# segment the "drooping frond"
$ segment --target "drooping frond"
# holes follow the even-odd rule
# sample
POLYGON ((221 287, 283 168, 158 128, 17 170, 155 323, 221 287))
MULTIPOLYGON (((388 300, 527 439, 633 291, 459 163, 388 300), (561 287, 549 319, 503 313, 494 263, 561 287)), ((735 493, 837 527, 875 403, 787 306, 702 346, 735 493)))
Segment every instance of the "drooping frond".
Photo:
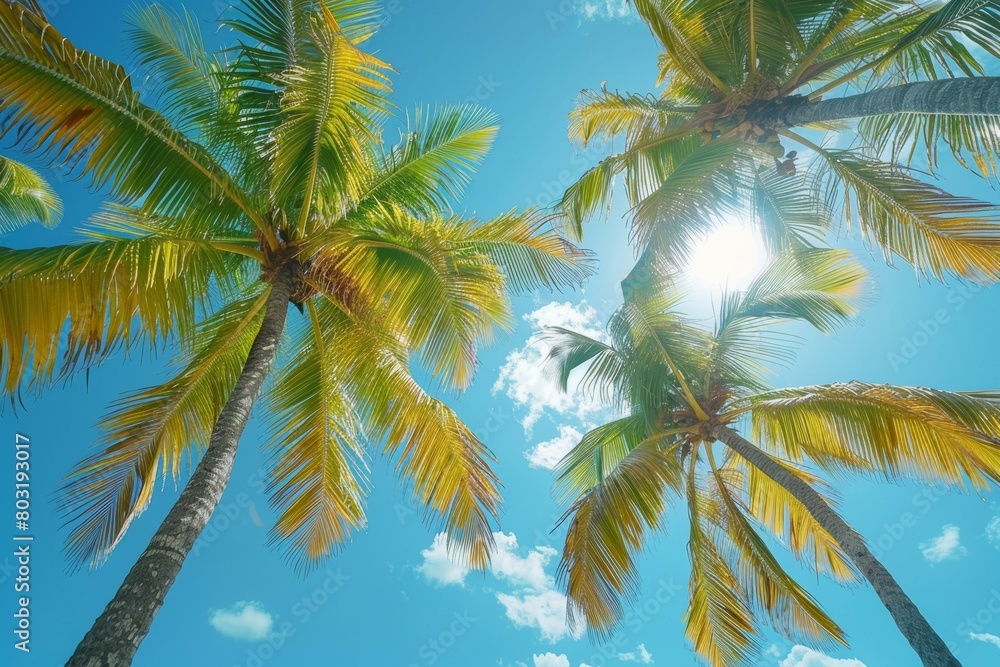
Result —
POLYGON ((776 169, 764 167, 754 172, 751 194, 751 203, 753 215, 769 253, 774 255, 790 247, 810 247, 822 244, 825 237, 833 227, 833 212, 822 198, 809 195, 810 187, 806 175, 780 174, 776 169))
POLYGON ((371 440, 384 443, 384 451, 396 461, 397 470, 404 480, 413 485, 414 494, 429 511, 442 519, 452 555, 474 568, 484 568, 489 562, 493 545, 492 521, 497 519, 500 506, 499 482, 490 467, 493 456, 478 436, 444 403, 427 394, 411 376, 406 351, 392 335, 375 331, 361 324, 353 324, 337 330, 332 371, 348 385, 349 394, 371 440))
POLYGON ((585 622, 587 629, 600 637, 607 637, 621 620, 623 612, 623 600, 635 595, 638 589, 638 576, 635 570, 635 557, 641 552, 648 533, 660 528, 669 490, 678 493, 683 489, 683 471, 674 452, 663 452, 654 442, 634 447, 597 485, 580 497, 566 515, 570 521, 558 577, 565 585, 568 602, 568 616, 571 626, 580 627, 585 622))
POLYGON ((712 458, 713 477, 707 485, 713 496, 712 511, 709 520, 718 529, 714 531, 717 549, 726 559, 747 595, 748 604, 757 614, 765 616, 773 629, 792 641, 823 645, 837 643, 847 646, 844 632, 779 563, 749 518, 750 512, 745 499, 743 475, 728 468, 716 469, 712 458))
MULTIPOLYGON (((366 526, 362 486, 366 470, 360 437, 362 433, 352 402, 334 366, 332 347, 342 344, 334 335, 339 327, 331 318, 344 318, 329 302, 308 303, 308 319, 296 334, 296 349, 279 373, 269 395, 272 417, 267 449, 271 455, 268 490, 278 519, 271 533, 272 541, 284 545, 287 559, 301 571, 308 571, 349 539, 352 532, 366 526)), ((357 354, 366 354, 364 350, 352 350, 357 354)))
POLYGON ((177 131, 163 116, 140 102, 123 67, 76 48, 44 19, 18 4, 0 3, 0 109, 5 115, 4 130, 16 130, 19 144, 28 150, 40 152, 52 163, 76 165, 100 188, 105 188, 118 197, 134 202, 141 199, 145 206, 168 215, 196 206, 209 219, 230 220, 243 214, 265 231, 266 226, 251 206, 247 197, 205 150, 177 131))
POLYGON ((200 306, 204 306, 215 277, 228 278, 231 267, 226 254, 201 241, 179 240, 150 235, 130 238, 107 239, 75 245, 19 250, 0 248, 0 371, 4 393, 13 394, 25 383, 34 388, 42 388, 53 376, 65 375, 98 362, 110 352, 144 337, 157 346, 173 332, 184 338, 192 332, 200 306))
POLYGON ((909 164, 919 155, 932 172, 938 167, 941 144, 946 145, 952 156, 964 167, 969 167, 968 160, 972 161, 979 172, 986 178, 1000 179, 998 160, 1000 156, 1000 116, 984 116, 912 114, 903 114, 866 117, 858 123, 858 131, 875 155, 890 155, 893 161, 909 164))
MULTIPOLYGON (((746 462, 736 454, 732 454, 732 460, 726 465, 740 472, 745 484, 745 507, 749 514, 769 531, 806 566, 815 571, 824 574, 841 583, 852 583, 858 581, 859 576, 853 564, 834 539, 816 520, 803 504, 789 490, 746 462)), ((783 466, 819 491, 826 503, 832 507, 837 507, 831 492, 819 477, 787 462, 780 462, 783 466)))
POLYGON ((0 233, 8 232, 33 222, 37 222, 47 227, 54 227, 61 218, 63 209, 61 199, 43 177, 25 164, 0 156, 0 233))
POLYGON ((1000 478, 1000 441, 993 434, 1000 432, 1000 406, 993 402, 972 396, 921 388, 851 383, 778 390, 758 394, 748 399, 754 436, 793 461, 811 460, 820 466, 877 473, 891 479, 909 477, 961 487, 985 488, 1000 478))
POLYGON ((581 439, 558 464, 554 470, 555 479, 554 488, 559 503, 571 503, 601 484, 608 477, 612 475, 617 467, 629 454, 645 440, 647 424, 643 416, 630 415, 599 426, 587 432, 581 439))
POLYGON ((863 157, 854 152, 824 148, 822 153, 831 188, 839 188, 844 211, 849 221, 856 219, 866 237, 882 247, 888 261, 896 254, 922 273, 942 280, 947 272, 968 279, 994 282, 1000 279, 1000 209, 986 202, 953 195, 913 177, 903 168, 863 157))
POLYGON ((739 579, 716 545, 713 521, 720 511, 716 501, 711 497, 701 476, 692 470, 687 477, 687 499, 690 529, 688 548, 691 564, 689 591, 689 604, 684 616, 686 637, 693 643, 694 651, 713 667, 725 667, 749 664, 760 655, 761 648, 756 635, 755 616, 739 579))
POLYGON ((322 251, 315 264, 315 272, 329 271, 350 277, 383 319, 387 328, 395 327, 413 348, 420 351, 421 360, 431 372, 451 387, 462 388, 470 384, 475 368, 477 346, 490 338, 495 328, 511 326, 511 315, 504 274, 490 258, 465 243, 475 224, 457 219, 421 219, 410 216, 398 209, 391 209, 372 219, 370 227, 356 230, 338 227, 323 236, 322 251))
POLYGON ((164 384, 137 392, 116 402, 100 424, 103 431, 100 450, 77 464, 62 484, 60 505, 72 529, 67 539, 66 553, 73 566, 103 564, 131 524, 148 506, 154 492, 159 472, 165 479, 169 471, 176 483, 181 473, 182 460, 187 453, 189 464, 206 447, 216 421, 241 371, 260 323, 266 297, 264 293, 235 301, 201 324, 190 353, 181 359, 182 370, 164 384))

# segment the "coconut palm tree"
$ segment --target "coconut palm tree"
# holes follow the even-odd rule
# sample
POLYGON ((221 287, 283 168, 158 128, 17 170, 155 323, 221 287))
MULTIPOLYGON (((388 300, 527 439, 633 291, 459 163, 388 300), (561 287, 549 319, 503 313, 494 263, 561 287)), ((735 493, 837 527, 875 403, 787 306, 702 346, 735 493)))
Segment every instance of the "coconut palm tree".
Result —
POLYGON ((570 138, 582 144, 624 136, 624 146, 571 185, 558 205, 567 227, 579 238, 585 220, 608 208, 617 176, 623 174, 633 237, 645 257, 639 268, 649 266, 655 254, 676 261, 710 220, 740 210, 756 220, 771 248, 807 245, 830 234, 833 220, 845 220, 859 228, 867 241, 882 248, 888 262, 899 256, 922 273, 939 278, 948 273, 990 283, 1000 279, 1000 218, 996 205, 951 194, 919 176, 912 163, 933 174, 938 165, 943 141, 957 161, 989 179, 1000 177, 1000 77, 985 76, 984 59, 1000 58, 1000 6, 993 0, 914 2, 907 0, 634 0, 634 6, 661 48, 658 95, 627 94, 606 89, 584 91, 577 109, 571 113, 570 138), (838 130, 839 142, 824 142, 813 130, 838 130))
POLYGON ((769 388, 765 376, 772 363, 789 361, 788 339, 771 328, 777 323, 799 319, 826 332, 854 313, 864 278, 863 270, 842 250, 815 249, 783 252, 743 291, 724 295, 713 330, 684 317, 680 290, 669 285, 639 292, 610 319, 607 337, 596 339, 563 329, 553 330, 549 363, 564 390, 574 369, 581 389, 596 393, 622 416, 588 432, 555 469, 557 498, 571 506, 566 515, 569 524, 559 575, 567 591, 569 619, 603 636, 615 628, 639 583, 636 562, 651 532, 662 529, 668 506, 681 505, 689 517, 690 601, 685 617, 686 633, 698 655, 713 666, 762 664, 756 634, 765 623, 789 638, 808 643, 846 643, 843 631, 779 563, 767 533, 806 566, 844 583, 867 579, 925 665, 959 665, 944 643, 903 590, 836 509, 834 492, 815 471, 861 473, 888 479, 915 478, 950 486, 983 489, 1000 479, 1000 394, 968 394, 855 382, 784 389, 769 388))
POLYGON ((488 449, 456 415, 415 381, 411 364, 446 389, 466 389, 475 372, 477 349, 499 327, 512 326, 512 292, 575 284, 587 274, 587 258, 533 210, 480 220, 451 209, 497 133, 493 115, 466 105, 413 113, 400 143, 388 147, 382 139, 389 117, 390 67, 360 48, 379 23, 378 4, 364 0, 246 0, 227 25, 239 35, 239 46, 216 56, 205 51, 196 19, 154 5, 134 10, 129 19, 137 69, 156 72, 139 95, 126 68, 72 46, 32 3, 0 2, 0 102, 8 130, 20 147, 87 177, 113 201, 83 228, 84 239, 75 244, 24 250, 0 249, 0 373, 7 394, 38 389, 102 362, 115 351, 175 344, 179 351, 170 380, 119 400, 103 421, 102 447, 72 470, 63 487, 63 506, 72 525, 66 548, 72 563, 100 565, 150 503, 159 476, 178 478, 198 462, 178 500, 114 596, 69 660, 69 665, 129 665, 192 546, 219 502, 232 470, 238 443, 265 380, 278 367, 266 394, 272 421, 268 488, 278 518, 271 534, 297 568, 309 569, 364 526, 366 441, 380 446, 432 515, 440 517, 450 537, 450 548, 475 568, 487 564, 501 496, 488 449), (290 303, 302 312, 285 325, 290 303))

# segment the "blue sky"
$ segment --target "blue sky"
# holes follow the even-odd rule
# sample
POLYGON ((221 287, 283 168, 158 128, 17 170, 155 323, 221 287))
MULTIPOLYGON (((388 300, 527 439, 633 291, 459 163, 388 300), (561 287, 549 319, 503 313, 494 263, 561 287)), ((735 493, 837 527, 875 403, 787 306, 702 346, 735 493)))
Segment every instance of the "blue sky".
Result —
MULTIPOLYGON (((228 492, 196 550, 190 557, 135 660, 138 667, 296 665, 569 667, 642 664, 695 665, 682 628, 688 574, 684 517, 677 515, 643 558, 644 585, 634 609, 612 642, 599 645, 569 632, 562 615, 564 601, 553 582, 562 533, 551 532, 562 509, 551 500, 548 468, 567 443, 601 415, 599 405, 560 396, 538 379, 537 363, 544 350, 529 340, 535 327, 557 323, 592 329, 600 326, 620 299, 617 284, 632 264, 619 209, 607 221, 592 223, 585 246, 598 250, 601 272, 577 293, 529 295, 519 300, 520 327, 483 352, 478 380, 468 393, 452 401, 461 416, 495 451, 507 497, 492 571, 467 572, 445 559, 435 525, 428 525, 385 460, 374 459, 368 528, 341 554, 303 580, 265 542, 272 518, 260 478, 262 427, 256 420, 247 430, 228 492)), ((655 46, 647 31, 613 0, 389 0, 386 27, 372 44, 396 68, 395 99, 400 108, 475 100, 499 112, 504 125, 494 152, 468 191, 467 208, 486 215, 528 204, 548 204, 600 154, 576 152, 566 139, 566 117, 579 90, 609 81, 610 88, 648 92, 655 78, 655 46)), ((158 381, 162 359, 115 359, 82 380, 1 415, 11 465, 15 429, 32 437, 35 550, 32 575, 33 651, 25 656, 6 643, 0 650, 3 665, 61 665, 111 596, 177 495, 169 482, 102 569, 68 576, 60 550, 64 532, 51 497, 60 479, 97 438, 94 425, 107 404, 123 393, 158 381)), ((1000 495, 947 494, 914 484, 890 486, 855 480, 842 483, 843 510, 967 666, 1000 664, 1000 495)), ((775 379, 782 386, 857 380, 931 386, 954 390, 998 387, 995 333, 1000 325, 1000 297, 995 290, 918 283, 908 266, 890 269, 856 242, 852 246, 876 275, 878 287, 859 324, 832 339, 804 332, 798 362, 775 379)), ((802 571, 802 579, 849 634, 853 646, 826 655, 769 635, 766 664, 784 667, 904 667, 919 663, 870 588, 842 589, 802 571)), ((50 18, 77 44, 111 58, 121 58, 126 0, 49 0, 50 18)), ((26 229, 2 238, 3 245, 23 247, 64 242, 101 201, 76 182, 58 182, 66 203, 66 220, 59 230, 26 229)), ((946 188, 997 201, 987 183, 946 168, 946 188)), ((0 609, 8 620, 15 604, 7 549, 0 553, 0 609)), ((206 20, 218 14, 211 2, 194 0, 186 5, 206 20)))

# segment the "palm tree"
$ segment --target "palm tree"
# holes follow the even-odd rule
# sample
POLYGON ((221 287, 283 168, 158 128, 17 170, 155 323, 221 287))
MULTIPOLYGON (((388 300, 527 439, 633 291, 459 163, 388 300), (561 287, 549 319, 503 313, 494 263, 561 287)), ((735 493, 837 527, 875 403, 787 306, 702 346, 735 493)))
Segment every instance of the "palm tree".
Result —
POLYGON ((359 47, 379 25, 378 4, 364 0, 246 0, 228 26, 240 35, 239 46, 219 55, 206 54, 195 18, 153 5, 131 13, 131 35, 137 67, 157 72, 140 97, 124 67, 72 46, 32 3, 0 2, 0 105, 20 147, 85 175, 113 200, 83 229, 84 241, 70 245, 23 250, 0 249, 0 373, 8 395, 37 389, 99 363, 119 349, 179 347, 172 379, 121 399, 103 420, 103 446, 73 469, 63 487, 63 506, 72 524, 66 549, 73 564, 101 564, 150 502, 159 476, 181 477, 182 461, 200 460, 176 503, 114 597, 70 658, 69 665, 129 665, 191 548, 219 502, 232 470, 237 445, 266 377, 279 366, 267 393, 271 417, 269 490, 278 519, 270 535, 300 570, 314 566, 364 525, 365 442, 379 443, 431 514, 442 518, 454 551, 476 568, 487 565, 500 496, 488 449, 448 407, 421 388, 411 373, 411 361, 447 389, 465 389, 474 375, 478 348, 499 327, 512 326, 512 292, 575 284, 588 273, 586 255, 564 240, 534 210, 481 220, 451 211, 472 173, 488 151, 497 129, 493 115, 467 105, 414 113, 399 144, 387 147, 381 139, 389 118, 390 67, 359 47), (303 313, 285 327, 290 302, 303 313))
POLYGON ((633 280, 657 257, 676 262, 712 218, 749 209, 771 248, 808 245, 830 234, 834 218, 857 224, 866 240, 882 248, 888 262, 897 255, 922 273, 940 278, 947 273, 992 283, 1000 279, 1000 217, 996 205, 953 195, 918 177, 912 161, 933 174, 938 165, 943 141, 955 160, 988 178, 1000 178, 1000 77, 987 77, 980 55, 1000 57, 1000 6, 993 0, 819 0, 804 2, 780 0, 634 0, 634 6, 663 50, 659 60, 659 95, 626 94, 608 90, 584 91, 578 108, 571 114, 570 138, 580 143, 624 137, 624 147, 601 162, 568 189, 558 206, 567 227, 579 238, 585 220, 608 208, 617 176, 623 174, 633 236, 643 256, 633 280), (837 129, 842 140, 830 146, 809 130, 837 129))
POLYGON ((780 564, 761 531, 766 531, 805 565, 842 583, 866 578, 925 665, 959 665, 942 640, 889 573, 837 511, 832 489, 809 466, 828 473, 858 473, 890 479, 916 478, 950 486, 984 489, 1000 478, 1000 394, 968 394, 855 382, 784 389, 770 389, 764 376, 775 361, 790 361, 787 339, 770 329, 776 323, 799 319, 826 332, 854 313, 865 275, 843 250, 816 249, 784 252, 743 291, 724 295, 713 331, 683 316, 680 291, 670 286, 638 293, 610 319, 607 338, 595 339, 564 329, 553 330, 549 362, 564 390, 575 368, 582 389, 597 393, 622 416, 588 432, 556 468, 559 501, 571 504, 568 530, 559 575, 567 590, 569 619, 605 636, 621 621, 625 601, 638 591, 637 559, 651 531, 660 530, 670 502, 686 505, 690 526, 690 602, 685 616, 686 632, 697 654, 713 666, 761 664, 756 634, 763 622, 795 641, 847 644, 842 630, 780 564))

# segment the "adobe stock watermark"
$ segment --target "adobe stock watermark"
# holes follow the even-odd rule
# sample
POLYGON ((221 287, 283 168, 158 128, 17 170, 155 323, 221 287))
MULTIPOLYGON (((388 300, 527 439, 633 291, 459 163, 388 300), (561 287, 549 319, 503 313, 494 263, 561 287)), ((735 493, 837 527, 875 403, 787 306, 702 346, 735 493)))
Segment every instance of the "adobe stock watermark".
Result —
POLYGON ((454 613, 450 622, 446 628, 435 637, 430 639, 419 647, 417 653, 420 663, 410 663, 409 667, 430 667, 438 662, 478 620, 466 610, 462 613, 454 613))
POLYGON ((625 613, 619 630, 591 656, 582 662, 592 667, 610 667, 620 665, 619 654, 634 644, 636 636, 672 602, 684 593, 685 587, 676 583, 673 578, 659 580, 657 589, 650 597, 628 609, 625 613))
POLYGON ((929 514, 932 508, 937 504, 950 492, 946 489, 939 487, 928 487, 913 495, 911 499, 912 511, 903 512, 895 522, 883 524, 883 531, 871 544, 872 550, 875 557, 881 559, 884 554, 890 550, 902 540, 909 530, 916 526, 922 518, 929 514))
POLYGON ((909 364, 952 320, 954 314, 964 309, 968 302, 975 298, 979 292, 987 288, 973 284, 968 285, 958 285, 949 292, 946 298, 947 307, 941 307, 927 317, 918 321, 914 330, 908 335, 901 338, 899 347, 887 353, 887 361, 894 372, 898 371, 901 367, 909 364))

